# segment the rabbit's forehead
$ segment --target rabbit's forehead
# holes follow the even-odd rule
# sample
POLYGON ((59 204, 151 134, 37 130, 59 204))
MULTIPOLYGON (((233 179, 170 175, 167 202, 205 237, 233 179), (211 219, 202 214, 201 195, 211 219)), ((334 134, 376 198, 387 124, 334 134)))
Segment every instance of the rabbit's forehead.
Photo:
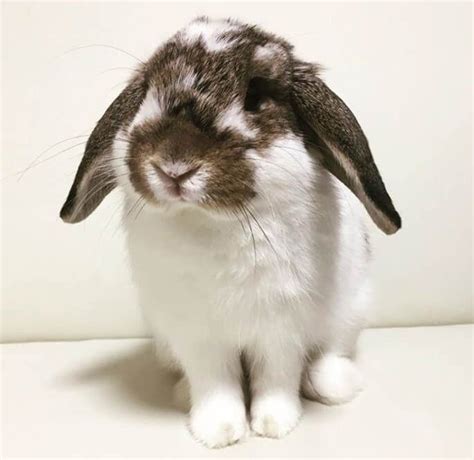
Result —
POLYGON ((217 20, 211 21, 201 18, 192 22, 178 33, 176 37, 178 40, 190 46, 194 46, 198 43, 202 46, 209 52, 221 52, 232 48, 238 40, 238 34, 245 26, 228 20, 217 20))
POLYGON ((207 118, 213 118, 215 126, 220 129, 232 128, 250 138, 252 131, 245 122, 243 111, 243 103, 249 80, 254 76, 266 76, 280 81, 287 77, 291 53, 291 46, 277 37, 250 26, 229 20, 218 20, 212 21, 205 18, 198 18, 176 34, 155 53, 146 65, 149 89, 133 125, 140 124, 151 119, 159 119, 178 106, 189 101, 193 101, 198 112, 205 113, 207 118))
POLYGON ((242 88, 252 73, 278 79, 287 71, 290 60, 291 46, 280 38, 254 27, 231 20, 210 20, 206 18, 198 18, 181 30, 159 49, 149 62, 152 78, 158 87, 166 89, 171 86, 181 86, 182 81, 192 82, 197 90, 210 94, 214 91, 221 100, 242 88))

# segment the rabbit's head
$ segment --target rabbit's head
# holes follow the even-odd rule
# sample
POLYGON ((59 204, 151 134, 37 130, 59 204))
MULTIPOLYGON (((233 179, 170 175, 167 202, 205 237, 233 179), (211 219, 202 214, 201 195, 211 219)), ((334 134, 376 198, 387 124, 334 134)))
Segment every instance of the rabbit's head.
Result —
POLYGON ((138 68, 136 75, 103 115, 89 138, 83 158, 61 214, 63 221, 74 223, 85 219, 115 186, 121 185, 158 207, 197 206, 215 213, 232 213, 259 197, 263 175, 278 190, 295 189, 311 175, 312 162, 309 154, 301 155, 298 145, 307 145, 307 152, 316 152, 322 164, 348 187, 361 201, 376 224, 386 233, 393 233, 401 227, 401 221, 386 190, 371 154, 366 138, 354 116, 341 99, 330 90, 318 76, 318 67, 295 59, 291 46, 284 40, 257 28, 229 20, 215 21, 198 18, 160 47, 148 61, 138 68), (270 148, 273 153, 272 159, 267 155, 270 148))

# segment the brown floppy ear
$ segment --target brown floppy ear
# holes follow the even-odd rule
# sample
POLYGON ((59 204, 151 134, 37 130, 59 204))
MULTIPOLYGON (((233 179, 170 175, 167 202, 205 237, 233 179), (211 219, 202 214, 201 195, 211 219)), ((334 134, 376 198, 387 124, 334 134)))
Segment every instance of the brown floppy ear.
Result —
POLYGON ((120 128, 127 125, 131 121, 138 110, 146 94, 146 83, 143 75, 136 76, 112 103, 98 122, 88 140, 83 157, 78 169, 73 183, 66 200, 60 212, 61 219, 68 223, 77 223, 88 217, 102 201, 116 186, 116 179, 111 164, 112 145, 115 137, 120 128))
POLYGON ((327 86, 317 75, 318 70, 317 66, 297 61, 294 68, 292 87, 292 103, 302 123, 304 131, 311 143, 317 145, 322 154, 322 161, 325 167, 348 187, 359 198, 378 227, 387 234, 395 233, 401 226, 401 219, 388 194, 373 158, 366 138, 354 115, 341 99, 333 92, 327 86))

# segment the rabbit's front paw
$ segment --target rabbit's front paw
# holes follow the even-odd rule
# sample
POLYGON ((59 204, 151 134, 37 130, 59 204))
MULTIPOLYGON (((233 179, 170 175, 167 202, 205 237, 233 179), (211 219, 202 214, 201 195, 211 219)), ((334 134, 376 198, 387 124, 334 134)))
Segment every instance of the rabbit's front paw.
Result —
POLYGON ((244 437, 247 431, 247 423, 245 407, 243 402, 239 399, 229 396, 222 395, 212 397, 202 402, 196 407, 192 408, 190 420, 190 430, 195 438, 209 448, 218 448, 233 444, 237 442, 244 437))
POLYGON ((259 397, 252 405, 252 413, 251 427, 254 432, 261 436, 275 438, 280 438, 286 435, 294 429, 300 419, 302 410, 300 399, 296 396, 281 394, 259 397))

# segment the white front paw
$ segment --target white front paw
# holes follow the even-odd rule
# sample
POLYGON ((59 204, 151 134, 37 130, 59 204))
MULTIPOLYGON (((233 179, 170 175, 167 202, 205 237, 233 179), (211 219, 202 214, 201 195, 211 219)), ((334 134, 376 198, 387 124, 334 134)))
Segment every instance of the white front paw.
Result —
POLYGON ((350 401, 363 389, 363 380, 362 376, 354 363, 348 358, 335 355, 328 355, 319 359, 309 366, 308 373, 303 382, 303 394, 310 399, 315 399, 321 402, 329 405, 340 404, 350 401))
POLYGON ((245 407, 243 401, 235 397, 222 395, 208 398, 192 408, 190 422, 190 430, 195 438, 209 448, 215 448, 224 447, 235 443, 244 437, 247 431, 247 423, 245 407))
POLYGON ((298 397, 285 394, 277 394, 273 395, 269 395, 256 398, 252 405, 251 416, 251 427, 254 432, 261 436, 275 438, 280 438, 286 435, 295 428, 301 416, 301 403, 298 397))

